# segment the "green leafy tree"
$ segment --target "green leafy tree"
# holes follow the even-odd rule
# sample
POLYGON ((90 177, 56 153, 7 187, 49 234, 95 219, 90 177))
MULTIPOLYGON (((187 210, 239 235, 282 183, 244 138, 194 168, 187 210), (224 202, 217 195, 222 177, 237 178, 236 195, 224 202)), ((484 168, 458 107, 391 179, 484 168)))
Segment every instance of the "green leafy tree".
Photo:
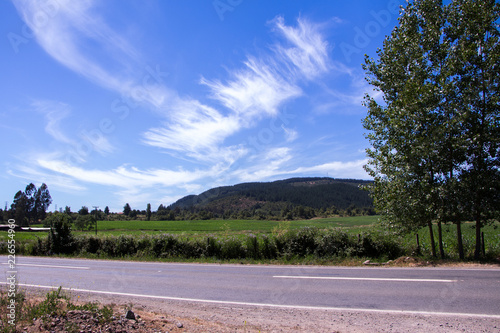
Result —
POLYGON ((146 220, 149 221, 150 221, 152 213, 151 208, 151 204, 149 203, 147 204, 146 215, 146 220))
POLYGON ((81 215, 77 216, 77 217, 73 223, 75 229, 82 230, 80 231, 92 230, 95 228, 96 220, 93 215, 88 214, 90 215, 81 215))
POLYGON ((71 253, 74 249, 74 238, 71 229, 72 220, 67 214, 57 213, 53 213, 49 218, 45 219, 45 223, 49 225, 51 229, 50 229, 47 240, 48 242, 48 248, 51 253, 57 253, 55 254, 64 253, 64 254, 71 253))
POLYGON ((441 237, 441 223, 449 220, 456 223, 460 256, 463 257, 460 222, 468 217, 475 217, 477 230, 476 257, 480 244, 480 228, 484 222, 498 211, 499 183, 499 74, 500 54, 498 36, 499 5, 493 1, 456 0, 446 7, 438 0, 411 1, 403 12, 398 25, 384 42, 384 48, 378 51, 378 61, 366 58, 364 68, 368 74, 367 81, 382 93, 383 102, 367 95, 365 102, 369 112, 362 125, 369 131, 367 136, 372 146, 367 152, 370 159, 365 168, 376 181, 370 188, 376 208, 384 214, 389 224, 413 231, 424 225, 429 227, 433 255, 435 255, 432 222, 438 221, 440 253, 444 255, 441 237))
POLYGON ((14 220, 15 218, 17 224, 21 226, 25 226, 28 225, 27 211, 28 211, 29 204, 28 199, 23 191, 19 191, 15 194, 11 208, 11 209, 14 213, 14 220))
POLYGON ((408 230, 417 229, 426 224, 429 228, 432 253, 435 257, 435 251, 432 221, 436 217, 437 177, 436 157, 439 153, 433 146, 441 132, 437 111, 439 99, 436 95, 436 83, 440 79, 435 75, 440 59, 436 46, 439 42, 442 23, 440 1, 415 1, 415 5, 409 4, 400 18, 399 25, 384 42, 384 48, 378 51, 379 61, 366 58, 364 68, 368 74, 367 81, 383 94, 383 102, 380 103, 370 96, 365 96, 365 105, 369 110, 363 124, 370 132, 367 136, 373 147, 366 152, 371 159, 365 168, 376 182, 370 187, 375 206, 384 214, 389 222, 408 230))
POLYGON ((24 193, 26 197, 27 201, 26 212, 26 218, 27 216, 29 222, 31 223, 35 223, 37 219, 36 198, 37 190, 36 186, 32 183, 31 183, 26 186, 24 193))
POLYGON ((106 206, 104 210, 104 212, 106 215, 107 217, 110 213, 110 211, 108 206, 106 206))
POLYGON ((46 218, 46 212, 48 208, 52 202, 52 198, 48 189, 48 187, 45 183, 41 183, 43 184, 37 189, 34 201, 34 205, 32 209, 34 210, 35 221, 42 220, 46 218))
POLYGON ((89 210, 88 207, 84 206, 82 206, 80 210, 78 212, 79 215, 87 215, 89 214, 89 210))
MULTIPOLYGON (((23 193, 24 216, 26 219, 28 224, 31 223, 36 223, 37 221, 45 219, 46 215, 46 211, 52 202, 52 199, 49 191, 47 186, 44 182, 38 190, 33 183, 29 183, 31 184, 27 185, 24 192, 20 191, 15 195, 18 196, 19 192, 23 193)), ((17 215, 22 213, 16 209, 17 215)))
POLYGON ((123 210, 124 215, 129 216, 132 210, 129 204, 127 203, 126 203, 123 210))
POLYGON ((459 112, 464 151, 460 180, 463 199, 461 203, 467 215, 472 216, 476 224, 476 235, 475 258, 479 258, 481 251, 481 227, 495 216, 500 209, 500 111, 500 33, 499 28, 500 4, 493 0, 478 1, 466 0, 455 0, 450 5, 449 25, 447 35, 451 47, 449 67, 455 75, 452 77, 454 106, 459 112))

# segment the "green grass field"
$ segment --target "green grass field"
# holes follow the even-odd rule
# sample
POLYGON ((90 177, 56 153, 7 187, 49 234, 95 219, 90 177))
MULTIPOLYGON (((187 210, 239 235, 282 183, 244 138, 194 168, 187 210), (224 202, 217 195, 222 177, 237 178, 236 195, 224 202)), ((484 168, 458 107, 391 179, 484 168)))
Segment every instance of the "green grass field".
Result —
MULTIPOLYGON (((354 217, 346 217, 324 218, 308 220, 300 220, 287 222, 279 221, 251 220, 204 220, 182 221, 98 221, 98 236, 139 235, 165 233, 196 237, 208 234, 234 235, 247 234, 251 233, 256 234, 268 234, 272 233, 273 229, 283 227, 285 225, 291 229, 298 229, 304 227, 316 227, 321 229, 334 228, 364 228, 375 225, 379 216, 358 216, 354 217)), ((21 241, 29 239, 43 238, 47 236, 47 232, 16 232, 16 240, 21 241)), ((74 230, 74 235, 94 235, 96 231, 83 231, 74 230)), ((0 231, 0 241, 6 241, 8 233, 5 231, 0 231)), ((42 225, 35 225, 32 227, 42 227, 42 225)))
MULTIPOLYGON (((192 221, 98 221, 98 232, 120 232, 124 233, 145 232, 162 232, 176 234, 221 233, 225 233, 229 231, 236 232, 271 233, 273 229, 280 226, 284 222, 280 221, 250 220, 196 220, 192 221)), ((345 217, 305 220, 291 221, 289 223, 290 228, 317 227, 322 229, 326 228, 372 226, 377 220, 378 216, 360 216, 358 217, 345 217)))

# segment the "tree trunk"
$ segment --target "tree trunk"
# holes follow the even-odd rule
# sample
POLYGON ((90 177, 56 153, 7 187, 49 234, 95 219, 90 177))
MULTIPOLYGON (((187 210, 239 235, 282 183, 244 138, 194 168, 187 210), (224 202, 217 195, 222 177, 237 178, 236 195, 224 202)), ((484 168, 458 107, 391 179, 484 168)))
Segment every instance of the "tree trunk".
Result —
POLYGON ((430 221, 428 221, 429 232, 431 248, 431 252, 433 257, 436 257, 436 251, 435 247, 433 231, 432 226, 432 222, 430 221))
POLYGON ((439 247, 440 255, 441 259, 444 259, 445 256, 443 247, 442 234, 442 228, 441 221, 438 221, 438 237, 439 247))
POLYGON ((475 259, 479 259, 481 256, 481 221, 480 214, 476 214, 476 244, 475 248, 474 257, 475 259))
POLYGON ((463 244, 461 226, 461 222, 459 221, 456 223, 457 227, 457 241, 458 247, 459 257, 462 261, 464 259, 464 255, 463 244))

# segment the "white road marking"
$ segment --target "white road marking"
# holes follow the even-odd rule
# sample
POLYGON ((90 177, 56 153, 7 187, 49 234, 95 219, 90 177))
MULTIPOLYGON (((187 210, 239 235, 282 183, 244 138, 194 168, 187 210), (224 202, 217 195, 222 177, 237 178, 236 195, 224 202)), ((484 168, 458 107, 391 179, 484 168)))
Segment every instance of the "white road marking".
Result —
MULTIPOLYGON (((32 264, 26 264, 16 263, 15 266, 19 266, 38 267, 57 268, 77 269, 82 270, 88 270, 91 268, 89 267, 71 266, 54 265, 50 265, 32 264)), ((9 263, 4 263, 2 264, 6 265, 9 263)))
POLYGON ((316 276, 273 276, 273 278, 297 279, 311 279, 334 280, 349 280, 372 281, 379 281, 402 282, 430 282, 447 283, 451 283, 459 281, 457 280, 431 279, 415 279, 393 278, 380 278, 346 277, 338 277, 316 276))
MULTIPOLYGON (((281 308, 303 310, 318 310, 362 312, 376 313, 393 314, 433 315, 453 316, 464 317, 491 318, 500 319, 500 315, 465 313, 434 312, 422 311, 391 310, 375 309, 351 308, 329 307, 304 306, 296 305, 285 305, 262 303, 254 303, 231 301, 209 300, 175 297, 137 294, 118 292, 81 289, 71 288, 62 288, 60 289, 75 292, 81 292, 98 294, 122 296, 169 300, 217 304, 248 306, 264 307, 281 308)), ((46 286, 27 284, 18 284, 18 286, 47 289, 57 289, 60 287, 50 286, 46 286)), ((0 284, 7 285, 7 282, 0 282, 0 284)))

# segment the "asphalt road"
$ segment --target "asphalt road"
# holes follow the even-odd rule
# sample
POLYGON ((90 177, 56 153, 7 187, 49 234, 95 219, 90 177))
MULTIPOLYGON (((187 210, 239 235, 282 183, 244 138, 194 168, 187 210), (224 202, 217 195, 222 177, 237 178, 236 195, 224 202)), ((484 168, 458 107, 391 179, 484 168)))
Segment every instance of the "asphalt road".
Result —
POLYGON ((459 315, 474 315, 500 317, 500 269, 416 268, 357 268, 335 267, 193 264, 156 263, 26 257, 17 257, 15 266, 9 268, 7 256, 0 256, 0 283, 6 285, 8 276, 15 275, 18 285, 41 288, 62 286, 76 291, 119 295, 131 298, 139 297, 225 304, 232 304, 298 308, 303 309, 313 308, 346 309, 365 311, 431 313, 451 313, 459 315))

